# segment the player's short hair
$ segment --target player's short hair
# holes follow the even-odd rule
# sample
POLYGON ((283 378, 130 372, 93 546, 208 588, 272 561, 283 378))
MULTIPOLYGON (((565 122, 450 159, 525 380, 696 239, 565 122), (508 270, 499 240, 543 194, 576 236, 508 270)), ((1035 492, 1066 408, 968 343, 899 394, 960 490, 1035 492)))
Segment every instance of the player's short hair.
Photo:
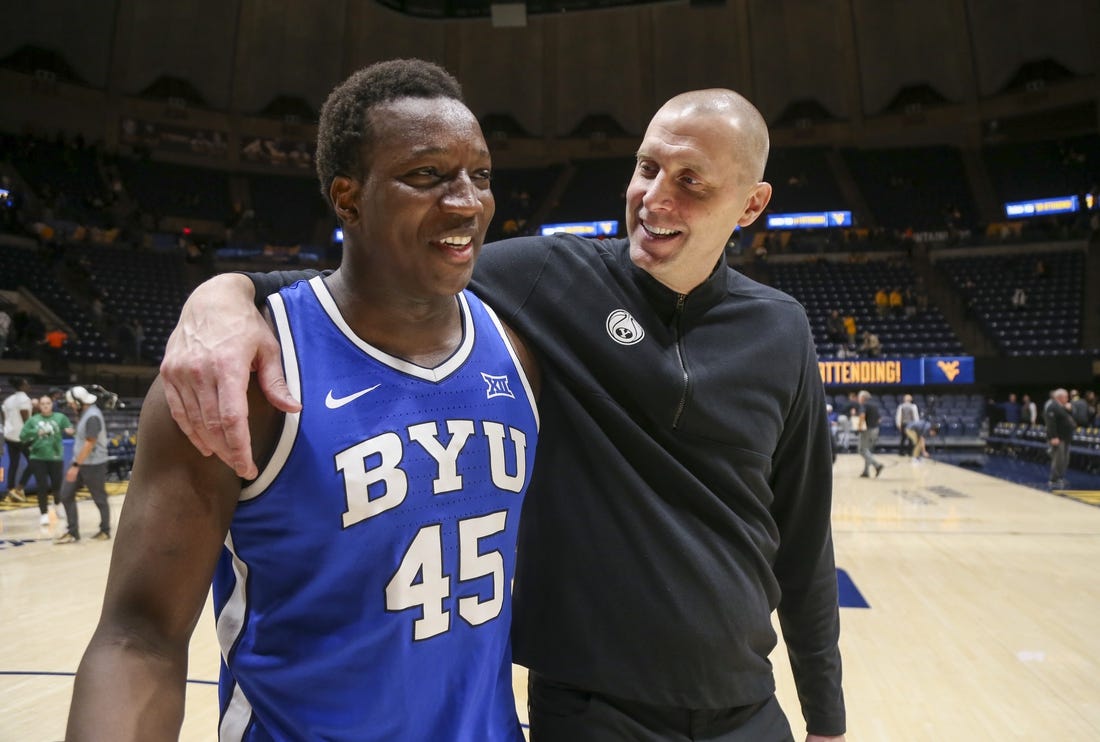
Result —
POLYGON ((356 178, 362 178, 374 134, 367 113, 373 107, 402 98, 449 98, 464 102, 460 84, 451 74, 437 64, 419 59, 396 59, 376 63, 358 71, 341 83, 330 93, 320 112, 315 161, 322 195, 328 202, 330 187, 334 178, 341 175, 356 178))

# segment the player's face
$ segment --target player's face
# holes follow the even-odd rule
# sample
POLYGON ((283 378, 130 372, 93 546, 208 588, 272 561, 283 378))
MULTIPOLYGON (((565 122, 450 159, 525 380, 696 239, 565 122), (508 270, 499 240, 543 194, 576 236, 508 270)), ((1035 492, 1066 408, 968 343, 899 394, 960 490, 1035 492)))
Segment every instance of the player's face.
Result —
POLYGON ((756 183, 739 157, 741 137, 734 122, 720 115, 686 114, 676 110, 661 109, 653 119, 638 150, 636 167, 626 193, 626 220, 632 261, 669 287, 686 294, 712 272, 736 224, 746 225, 752 222, 770 199, 770 186, 756 183))
POLYGON ((41 415, 46 416, 52 415, 53 410, 53 399, 47 396, 43 396, 39 401, 38 408, 41 415))
POLYGON ((466 106, 456 100, 404 98, 377 107, 369 113, 374 132, 373 142, 365 153, 366 167, 357 200, 359 219, 352 227, 370 279, 415 297, 453 296, 467 285, 496 206, 490 187, 491 159, 478 122, 466 106))

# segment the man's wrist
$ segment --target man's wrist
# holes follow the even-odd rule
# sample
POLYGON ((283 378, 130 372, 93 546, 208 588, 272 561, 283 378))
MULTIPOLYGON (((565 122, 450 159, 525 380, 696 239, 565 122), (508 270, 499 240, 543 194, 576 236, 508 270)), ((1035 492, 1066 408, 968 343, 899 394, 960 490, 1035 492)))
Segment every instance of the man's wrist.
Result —
POLYGON ((74 460, 70 463, 71 467, 78 468, 81 466, 80 462, 74 460))

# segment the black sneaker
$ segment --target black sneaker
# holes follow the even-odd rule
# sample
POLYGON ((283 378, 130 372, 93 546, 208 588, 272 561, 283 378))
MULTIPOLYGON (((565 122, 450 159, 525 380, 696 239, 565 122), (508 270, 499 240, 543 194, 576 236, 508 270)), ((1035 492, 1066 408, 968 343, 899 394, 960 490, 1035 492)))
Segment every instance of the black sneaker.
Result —
POLYGON ((878 478, 884 466, 883 464, 876 464, 874 468, 875 468, 875 478, 878 478))
POLYGON ((859 476, 861 478, 869 478, 869 474, 867 471, 863 471, 859 476))

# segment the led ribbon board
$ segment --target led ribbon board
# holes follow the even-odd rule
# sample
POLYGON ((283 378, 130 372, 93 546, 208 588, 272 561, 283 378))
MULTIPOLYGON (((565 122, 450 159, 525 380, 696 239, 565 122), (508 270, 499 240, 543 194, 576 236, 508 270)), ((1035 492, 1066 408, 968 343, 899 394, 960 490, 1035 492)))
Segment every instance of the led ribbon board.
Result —
POLYGON ((767 229, 814 229, 847 227, 852 226, 852 218, 851 211, 828 211, 824 212, 776 214, 767 216, 767 229))

